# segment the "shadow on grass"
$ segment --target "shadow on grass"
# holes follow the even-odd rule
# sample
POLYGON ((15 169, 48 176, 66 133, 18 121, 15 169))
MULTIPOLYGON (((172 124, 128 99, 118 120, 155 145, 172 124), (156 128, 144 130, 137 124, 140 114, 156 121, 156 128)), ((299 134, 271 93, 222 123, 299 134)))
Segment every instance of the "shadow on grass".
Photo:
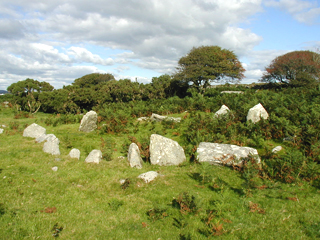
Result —
POLYGON ((205 184, 209 186, 206 186, 212 191, 217 192, 221 192, 221 190, 227 188, 233 191, 241 197, 242 196, 246 195, 245 191, 241 188, 237 188, 233 187, 228 183, 220 178, 216 179, 213 183, 212 178, 209 177, 211 176, 203 176, 202 174, 195 172, 197 173, 191 173, 187 175, 192 179, 195 180, 201 185, 205 186, 205 184), (210 185, 207 183, 211 183, 210 185))

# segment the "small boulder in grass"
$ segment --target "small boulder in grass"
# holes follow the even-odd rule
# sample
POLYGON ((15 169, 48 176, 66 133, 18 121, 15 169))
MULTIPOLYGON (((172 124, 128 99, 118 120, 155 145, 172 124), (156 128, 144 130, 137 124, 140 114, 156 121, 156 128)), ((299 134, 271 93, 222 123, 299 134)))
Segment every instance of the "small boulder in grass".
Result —
POLYGON ((80 150, 75 148, 73 148, 69 153, 70 158, 75 158, 79 160, 80 158, 80 150))
POLYGON ((278 146, 272 149, 272 153, 277 153, 283 149, 282 146, 278 146))
POLYGON ((57 171, 58 169, 58 167, 56 166, 54 167, 52 167, 53 172, 54 171, 57 171))
POLYGON ((34 123, 30 125, 24 130, 23 135, 23 137, 26 137, 37 138, 44 134, 46 134, 46 129, 41 126, 37 125, 39 124, 34 123))
POLYGON ((262 118, 266 120, 267 118, 268 120, 269 115, 266 110, 262 105, 261 102, 250 109, 249 110, 247 116, 247 121, 253 121, 251 122, 255 123, 259 122, 262 118))
POLYGON ((89 153, 89 154, 85 160, 85 162, 90 163, 95 163, 99 164, 99 163, 102 159, 102 152, 99 150, 95 150, 97 149, 93 150, 89 153))
POLYGON ((157 172, 153 171, 150 171, 139 175, 138 178, 142 179, 147 183, 151 182, 152 181, 157 177, 158 177, 159 174, 157 172))
POLYGON ((230 109, 225 105, 222 105, 220 109, 216 112, 215 111, 214 117, 217 118, 222 117, 229 114, 230 113, 230 109))
POLYGON ((140 153, 139 148, 136 143, 131 143, 129 147, 127 158, 129 163, 132 168, 135 167, 139 169, 141 169, 143 166, 143 162, 140 153))

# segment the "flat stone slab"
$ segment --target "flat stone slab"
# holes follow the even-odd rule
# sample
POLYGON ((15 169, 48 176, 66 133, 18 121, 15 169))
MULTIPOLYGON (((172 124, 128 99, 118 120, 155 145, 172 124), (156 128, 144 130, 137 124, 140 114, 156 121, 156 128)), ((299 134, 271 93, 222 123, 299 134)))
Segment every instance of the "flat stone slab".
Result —
POLYGON ((152 181, 157 177, 158 177, 159 174, 157 172, 153 171, 150 171, 139 175, 138 178, 142 179, 147 183, 151 182, 152 181))
POLYGON ((260 163, 260 158, 256 149, 248 147, 241 147, 236 145, 226 144, 215 143, 201 142, 197 149, 197 153, 199 162, 208 162, 212 164, 219 165, 228 165, 226 166, 235 165, 241 165, 244 157, 245 158, 252 156, 255 158, 257 163, 260 163))

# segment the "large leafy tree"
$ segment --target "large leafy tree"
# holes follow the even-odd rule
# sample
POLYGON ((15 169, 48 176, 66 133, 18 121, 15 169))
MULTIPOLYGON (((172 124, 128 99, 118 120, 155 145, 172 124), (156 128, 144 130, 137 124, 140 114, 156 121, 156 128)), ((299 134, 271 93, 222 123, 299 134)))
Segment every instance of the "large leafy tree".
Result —
POLYGON ((88 74, 82 77, 75 80, 73 84, 75 86, 77 86, 81 88, 96 87, 107 82, 115 79, 113 75, 108 73, 107 74, 95 73, 91 73, 93 74, 88 74))
POLYGON ((38 111, 41 105, 41 104, 38 98, 40 93, 48 91, 52 91, 54 88, 53 86, 46 82, 42 82, 32 79, 27 78, 26 80, 20 81, 17 82, 10 85, 7 89, 10 93, 11 93, 16 97, 14 97, 16 104, 20 105, 21 109, 24 110, 29 110, 31 114, 32 112, 34 113, 38 111))
POLYGON ((242 66, 236 55, 232 51, 222 48, 218 46, 202 46, 197 48, 193 48, 188 54, 180 59, 178 63, 177 73, 175 77, 181 80, 190 84, 191 86, 196 88, 199 92, 203 92, 211 83, 216 82, 237 82, 244 78, 243 74, 245 70, 242 66))
POLYGON ((308 85, 312 84, 319 83, 320 79, 320 54, 310 51, 294 51, 277 57, 272 61, 270 65, 266 67, 266 73, 262 77, 261 82, 275 83, 277 82, 285 84, 296 85, 308 85))

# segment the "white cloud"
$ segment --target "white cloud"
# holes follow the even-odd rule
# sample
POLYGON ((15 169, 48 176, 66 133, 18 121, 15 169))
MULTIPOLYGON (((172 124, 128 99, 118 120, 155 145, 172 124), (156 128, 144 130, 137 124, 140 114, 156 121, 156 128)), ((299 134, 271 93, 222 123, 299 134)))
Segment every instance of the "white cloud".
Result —
POLYGON ((67 52, 69 53, 67 54, 74 56, 76 60, 76 61, 81 63, 84 62, 102 65, 112 65, 114 64, 114 60, 111 58, 106 59, 102 59, 99 55, 91 53, 91 52, 84 48, 80 47, 70 47, 67 52))
MULTIPOLYGON (((256 13, 262 11, 262 0, 161 0, 137 0, 133 1, 123 0, 114 1, 110 0, 63 0, 49 1, 31 0, 27 1, 19 0, 1 0, 0 5, 0 13, 4 13, 5 18, 0 21, 0 34, 3 38, 0 42, 1 55, 0 60, 0 75, 6 72, 7 84, 17 80, 14 76, 42 78, 61 86, 57 81, 72 82, 70 77, 75 75, 74 70, 86 74, 96 71, 104 71, 100 68, 113 65, 116 73, 121 70, 124 75, 129 65, 135 65, 139 69, 147 69, 161 74, 174 72, 178 59, 191 50, 193 46, 208 45, 217 45, 231 50, 240 56, 245 55, 263 39, 248 29, 239 28, 239 24, 243 22, 256 13), (93 46, 98 46, 102 49, 122 49, 125 53, 107 56, 95 50, 93 46), (60 74, 66 74, 65 81, 60 74), (90 68, 94 65, 95 69, 90 68)), ((132 77, 147 81, 141 72, 132 77)))
POLYGON ((320 15, 320 7, 319 7, 317 2, 313 1, 293 0, 269 0, 264 3, 267 6, 280 8, 281 10, 286 11, 290 14, 298 21, 302 23, 311 24, 313 24, 315 21, 320 15))

